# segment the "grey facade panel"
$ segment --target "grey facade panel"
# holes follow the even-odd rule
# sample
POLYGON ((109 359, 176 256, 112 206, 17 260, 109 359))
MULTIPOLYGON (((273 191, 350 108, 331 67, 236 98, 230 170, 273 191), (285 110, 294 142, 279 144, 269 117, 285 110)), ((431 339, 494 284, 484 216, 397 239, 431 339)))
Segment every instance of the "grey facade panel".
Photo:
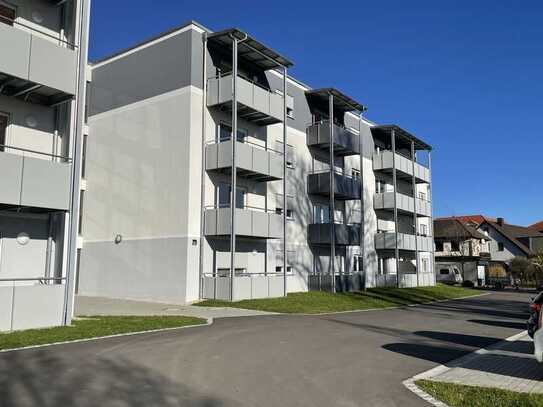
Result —
POLYGON ((193 38, 193 29, 178 34, 145 48, 138 50, 107 63, 98 66, 93 69, 93 81, 90 87, 92 94, 90 110, 91 116, 172 91, 192 84, 191 69, 192 64, 191 57, 193 38))
POLYGON ((76 51, 63 47, 59 46, 51 41, 32 36, 30 57, 29 80, 74 95, 76 86, 77 56, 76 51))
POLYGON ((2 188, 0 188, 0 203, 14 205, 19 205, 21 192, 22 178, 23 156, 5 153, 0 153, 0 173, 10 175, 4 177, 2 183, 2 188))
POLYGON ((32 286, 16 286, 13 293, 12 330, 20 330, 32 328, 41 328, 62 325, 65 290, 65 285, 34 285, 32 286))
POLYGON ((23 177, 21 191, 21 205, 26 206, 47 208, 51 209, 68 210, 69 205, 70 179, 71 164, 59 163, 29 157, 25 157, 23 167, 23 177))
POLYGON ((23 79, 27 79, 29 70, 29 62, 31 35, 28 33, 5 24, 0 24, 0 47, 3 51, 2 59, 0 57, 0 72, 8 74, 23 79))

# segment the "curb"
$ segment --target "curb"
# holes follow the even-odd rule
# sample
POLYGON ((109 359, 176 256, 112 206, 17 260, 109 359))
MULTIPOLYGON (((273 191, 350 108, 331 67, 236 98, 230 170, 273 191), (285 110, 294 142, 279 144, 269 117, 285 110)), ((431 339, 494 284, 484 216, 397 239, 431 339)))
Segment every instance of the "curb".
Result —
POLYGON ((0 350, 0 354, 25 350, 49 347, 59 345, 87 342, 96 341, 104 339, 116 338, 123 337, 140 335, 145 334, 158 333, 179 330, 190 328, 210 326, 214 323, 213 318, 207 318, 205 323, 199 324, 176 327, 162 328, 151 330, 132 332, 87 338, 49 343, 16 348, 0 350))
POLYGON ((503 346, 505 342, 513 342, 527 335, 527 331, 525 330, 502 340, 485 348, 481 348, 451 361, 447 363, 448 366, 442 364, 403 381, 402 384, 410 391, 430 404, 437 407, 449 407, 446 403, 439 401, 416 385, 415 382, 422 379, 430 380, 434 377, 444 373, 452 369, 468 362, 481 355, 486 354, 494 350, 498 350, 503 346))

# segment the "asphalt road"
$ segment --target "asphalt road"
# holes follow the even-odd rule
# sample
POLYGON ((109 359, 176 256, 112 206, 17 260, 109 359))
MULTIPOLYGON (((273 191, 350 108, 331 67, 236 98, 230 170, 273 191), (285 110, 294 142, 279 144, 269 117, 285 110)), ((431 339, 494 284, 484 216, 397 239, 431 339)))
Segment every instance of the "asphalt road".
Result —
POLYGON ((405 389, 401 382, 411 376, 517 333, 525 328, 528 293, 497 292, 482 297, 393 310, 349 313, 323 316, 266 316, 219 319, 211 326, 168 332, 102 340, 0 354, 0 406, 146 406, 195 406, 204 407, 227 406, 327 406, 425 406, 424 402, 405 389))

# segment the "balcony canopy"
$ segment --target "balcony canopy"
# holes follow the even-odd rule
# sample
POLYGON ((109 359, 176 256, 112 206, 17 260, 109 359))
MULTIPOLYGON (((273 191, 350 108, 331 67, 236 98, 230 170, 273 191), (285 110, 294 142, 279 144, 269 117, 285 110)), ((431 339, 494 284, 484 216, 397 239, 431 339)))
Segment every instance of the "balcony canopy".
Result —
POLYGON ((317 89, 306 91, 306 96, 310 104, 316 107, 318 107, 323 111, 328 111, 329 96, 333 95, 334 112, 363 112, 367 110, 366 107, 345 94, 334 88, 320 88, 322 89, 317 89))
POLYGON ((379 125, 371 128, 371 130, 373 137, 383 140, 387 145, 391 143, 391 137, 393 130, 396 138, 397 149, 405 148, 409 148, 412 141, 414 142, 415 150, 424 150, 431 151, 432 147, 404 129, 403 129, 397 125, 379 125))
POLYGON ((285 67, 290 67, 294 64, 291 61, 252 37, 246 33, 236 28, 233 28, 208 34, 208 42, 222 48, 226 48, 231 49, 234 38, 238 39, 238 58, 249 64, 255 65, 263 70, 267 70, 285 67))

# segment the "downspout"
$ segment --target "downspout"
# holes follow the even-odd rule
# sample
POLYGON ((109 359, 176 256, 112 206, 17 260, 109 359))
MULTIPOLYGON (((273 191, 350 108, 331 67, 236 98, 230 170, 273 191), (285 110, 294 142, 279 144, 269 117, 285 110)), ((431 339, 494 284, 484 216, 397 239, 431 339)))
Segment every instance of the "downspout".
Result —
POLYGON ((288 292, 287 289, 287 267, 288 263, 287 254, 287 179, 286 181, 287 173, 286 157, 287 153, 287 68, 283 66, 283 184, 283 249, 283 286, 284 296, 286 297, 288 292))
POLYGON ((335 219, 335 210, 334 177, 335 164, 334 155, 334 125, 333 121, 334 117, 333 105, 334 101, 334 97, 330 92, 329 97, 329 136, 330 146, 329 148, 330 152, 329 156, 330 164, 330 196, 329 200, 330 210, 330 219, 331 223, 330 228, 330 274, 332 279, 331 284, 331 291, 335 294, 335 219))

